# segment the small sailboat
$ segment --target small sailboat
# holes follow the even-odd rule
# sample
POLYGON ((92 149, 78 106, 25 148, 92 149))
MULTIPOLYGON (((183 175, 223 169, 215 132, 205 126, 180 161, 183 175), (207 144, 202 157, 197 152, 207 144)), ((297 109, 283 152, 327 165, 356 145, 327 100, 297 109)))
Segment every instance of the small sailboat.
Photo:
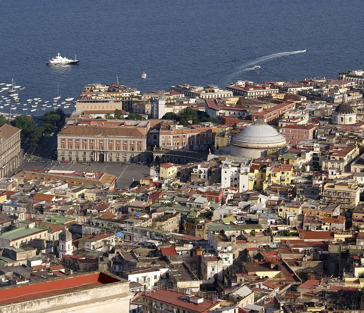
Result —
POLYGON ((145 73, 144 71, 141 75, 142 80, 143 79, 146 79, 147 77, 146 71, 145 73))
POLYGON ((14 84, 14 79, 12 79, 11 89, 8 90, 8 93, 11 94, 16 93, 16 90, 14 84))

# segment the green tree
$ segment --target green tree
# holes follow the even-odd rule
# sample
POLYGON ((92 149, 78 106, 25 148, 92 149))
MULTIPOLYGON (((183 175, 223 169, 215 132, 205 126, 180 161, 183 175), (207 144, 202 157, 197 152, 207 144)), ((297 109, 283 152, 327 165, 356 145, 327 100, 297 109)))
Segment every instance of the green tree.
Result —
POLYGON ((105 115, 105 119, 113 119, 113 117, 110 113, 106 113, 105 115))
POLYGON ((35 129, 31 137, 29 147, 29 152, 33 154, 38 147, 40 141, 41 141, 43 133, 43 128, 41 127, 39 127, 35 129))
POLYGON ((33 133, 36 128, 36 122, 31 118, 25 115, 19 115, 21 116, 16 116, 14 120, 13 120, 11 124, 16 127, 22 130, 21 136, 22 134, 22 139, 24 140, 27 138, 31 137, 33 133))
POLYGON ((129 114, 126 118, 128 120, 144 120, 143 116, 139 114, 135 113, 133 113, 129 114))
POLYGON ((8 121, 4 116, 0 115, 0 127, 4 125, 5 124, 10 123, 8 121))
POLYGON ((123 115, 121 110, 117 109, 114 111, 114 118, 117 119, 122 119, 122 115, 123 115))
POLYGON ((165 114, 162 118, 162 119, 167 120, 173 120, 178 122, 180 119, 179 115, 176 114, 172 112, 169 112, 165 114))
POLYGON ((180 123, 184 125, 184 126, 188 126, 190 124, 198 124, 199 122, 199 120, 198 115, 196 111, 189 108, 185 109, 180 115, 180 123))
POLYGON ((55 128, 58 125, 60 125, 62 118, 61 114, 59 114, 53 111, 49 111, 43 116, 42 121, 45 123, 49 123, 53 125, 54 125, 55 128))

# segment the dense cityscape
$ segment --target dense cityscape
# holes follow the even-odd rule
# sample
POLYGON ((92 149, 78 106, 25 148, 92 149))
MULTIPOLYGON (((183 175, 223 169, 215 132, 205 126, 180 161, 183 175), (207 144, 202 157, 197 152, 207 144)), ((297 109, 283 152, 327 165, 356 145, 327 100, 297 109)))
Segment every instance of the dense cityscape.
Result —
POLYGON ((60 107, 39 117, 6 113, 0 116, 0 312, 98 312, 108 309, 112 312, 147 313, 197 313, 364 312, 364 140, 364 70, 354 70, 338 74, 338 78, 309 78, 299 81, 269 81, 259 84, 252 81, 239 81, 224 87, 181 84, 162 90, 145 93, 120 83, 86 85, 75 102, 75 111, 67 116, 60 107))

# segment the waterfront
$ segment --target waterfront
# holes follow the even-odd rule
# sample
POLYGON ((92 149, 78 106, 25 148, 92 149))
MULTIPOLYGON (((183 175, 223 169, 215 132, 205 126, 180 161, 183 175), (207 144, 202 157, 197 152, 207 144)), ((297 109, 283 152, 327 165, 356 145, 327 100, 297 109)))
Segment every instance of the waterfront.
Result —
POLYGON ((32 0, 25 2, 3 2, 0 14, 2 26, 0 53, 0 82, 11 83, 12 78, 25 89, 21 94, 22 100, 39 97, 45 101, 50 101, 59 94, 64 98, 71 97, 77 98, 85 84, 94 82, 109 83, 116 81, 139 89, 143 92, 169 88, 172 84, 187 83, 201 85, 216 84, 222 87, 233 80, 246 79, 258 82, 269 80, 294 80, 322 76, 337 78, 338 72, 350 69, 363 68, 364 35, 361 29, 361 13, 364 8, 364 3, 359 0, 349 2, 335 1, 298 1, 278 0, 273 3, 267 0, 248 0, 243 3, 236 0, 225 3, 216 0, 200 1, 184 0, 167 4, 160 0, 150 2, 143 0, 130 2, 111 0, 106 3, 82 0, 70 3, 40 0, 32 0), (47 61, 57 55, 57 51, 71 59, 76 54, 81 63, 75 66, 61 67, 46 66, 47 61), (350 41, 347 34, 355 34, 355 41, 350 41), (140 79, 143 72, 147 72, 147 80, 140 79), (255 65, 261 66, 260 70, 248 69, 255 65), (293 53, 306 49, 306 53, 293 53))

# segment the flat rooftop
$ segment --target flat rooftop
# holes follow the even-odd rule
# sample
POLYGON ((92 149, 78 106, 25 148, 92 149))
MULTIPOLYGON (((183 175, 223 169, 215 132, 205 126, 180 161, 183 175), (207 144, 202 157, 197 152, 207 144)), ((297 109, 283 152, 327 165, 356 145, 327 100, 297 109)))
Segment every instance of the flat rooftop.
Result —
POLYGON ((122 280, 104 273, 94 273, 90 274, 50 281, 20 286, 15 286, 5 289, 0 289, 0 306, 24 301, 31 300, 64 294, 70 292, 78 291, 88 289, 102 285, 124 281, 122 280))
POLYGON ((12 240, 28 236, 46 230, 45 228, 39 228, 37 227, 31 228, 22 227, 20 228, 3 233, 0 237, 2 239, 12 240))

